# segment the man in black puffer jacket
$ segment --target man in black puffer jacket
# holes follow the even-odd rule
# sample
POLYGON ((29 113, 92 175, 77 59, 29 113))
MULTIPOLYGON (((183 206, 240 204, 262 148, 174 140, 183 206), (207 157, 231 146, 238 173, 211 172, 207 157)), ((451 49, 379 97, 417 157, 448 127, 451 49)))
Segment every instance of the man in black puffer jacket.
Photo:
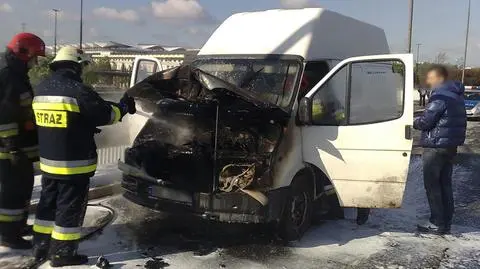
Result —
POLYGON ((414 128, 422 131, 421 139, 421 143, 424 148, 423 157, 424 183, 431 212, 431 216, 429 221, 423 224, 418 224, 418 229, 423 232, 429 232, 439 234, 449 233, 453 216, 454 208, 454 203, 452 185, 452 175, 453 159, 457 152, 457 147, 463 144, 465 140, 467 123, 464 102, 464 86, 458 82, 448 81, 448 73, 445 67, 436 65, 430 68, 427 74, 427 82, 433 91, 428 103, 422 116, 415 119, 414 124, 414 128))

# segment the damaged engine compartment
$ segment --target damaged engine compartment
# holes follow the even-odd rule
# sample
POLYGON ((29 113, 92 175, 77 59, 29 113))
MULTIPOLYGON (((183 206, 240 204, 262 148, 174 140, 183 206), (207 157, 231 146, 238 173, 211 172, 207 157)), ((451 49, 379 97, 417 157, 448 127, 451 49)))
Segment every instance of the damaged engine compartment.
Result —
POLYGON ((186 65, 155 74, 134 86, 127 93, 136 99, 137 107, 149 117, 145 125, 136 138, 133 145, 126 153, 125 162, 143 171, 150 176, 167 183, 169 187, 194 193, 231 192, 251 189, 260 190, 271 186, 273 177, 271 173, 276 149, 280 142, 289 117, 287 112, 274 105, 260 101, 251 92, 234 86, 206 72, 186 65))

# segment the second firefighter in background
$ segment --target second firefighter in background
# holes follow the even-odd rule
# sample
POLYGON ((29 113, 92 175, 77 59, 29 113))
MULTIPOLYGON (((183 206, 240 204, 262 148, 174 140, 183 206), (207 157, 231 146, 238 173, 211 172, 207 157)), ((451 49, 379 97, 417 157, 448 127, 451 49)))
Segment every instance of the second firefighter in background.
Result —
POLYGON ((125 95, 118 104, 103 100, 93 89, 83 84, 81 76, 83 66, 90 60, 82 51, 72 47, 63 47, 49 66, 53 73, 35 89, 35 96, 33 102, 33 108, 38 129, 39 139, 40 167, 42 174, 42 190, 33 229, 34 233, 34 255, 37 260, 51 259, 51 266, 56 267, 70 265, 86 264, 89 260, 86 256, 77 254, 78 243, 81 236, 80 231, 83 221, 86 208, 90 177, 94 175, 97 165, 97 155, 94 134, 98 131, 97 127, 117 123, 128 113, 135 113, 135 104, 132 98, 125 95))
POLYGON ((33 121, 32 101, 33 93, 28 75, 28 71, 37 63, 37 58, 45 56, 45 45, 42 39, 32 33, 21 33, 14 36, 8 45, 4 54, 0 56, 0 237, 0 245, 14 249, 30 249, 32 244, 22 238, 29 230, 26 224, 34 180, 33 162, 38 159, 37 136, 37 131, 33 121))

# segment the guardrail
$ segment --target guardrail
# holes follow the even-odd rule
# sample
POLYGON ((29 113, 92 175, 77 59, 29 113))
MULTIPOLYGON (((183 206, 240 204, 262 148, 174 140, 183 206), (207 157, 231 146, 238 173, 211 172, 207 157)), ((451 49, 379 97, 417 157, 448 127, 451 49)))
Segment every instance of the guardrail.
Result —
POLYGON ((129 146, 125 145, 120 145, 122 146, 118 146, 103 148, 101 148, 97 150, 98 154, 98 165, 114 164, 115 163, 116 164, 119 160, 124 161, 124 153, 126 149, 129 146))

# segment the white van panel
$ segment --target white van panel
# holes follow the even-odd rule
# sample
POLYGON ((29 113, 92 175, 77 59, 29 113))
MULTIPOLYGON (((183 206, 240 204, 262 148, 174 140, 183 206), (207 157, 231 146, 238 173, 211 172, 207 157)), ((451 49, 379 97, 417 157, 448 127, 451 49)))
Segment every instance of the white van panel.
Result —
POLYGON ((272 10, 234 14, 222 23, 200 50, 199 55, 266 55, 270 54, 289 55, 297 55, 303 57, 306 61, 325 59, 344 59, 348 57, 389 53, 389 48, 384 31, 380 28, 352 18, 321 8, 306 8, 304 9, 272 10))
POLYGON ((157 72, 163 71, 164 69, 160 61, 157 59, 153 57, 149 57, 141 56, 142 57, 137 57, 135 58, 131 76, 130 81, 130 87, 134 87, 133 86, 147 77, 157 72))
MULTIPOLYGON (((349 97, 344 109, 349 121, 340 125, 314 124, 302 127, 303 157, 304 161, 319 167, 331 181, 337 193, 340 205, 345 207, 380 208, 400 207, 407 178, 412 142, 407 131, 413 121, 413 55, 378 55, 352 58, 343 61, 329 72, 305 97, 312 98, 319 94, 320 100, 329 98, 321 96, 322 91, 334 86, 333 91, 349 90, 349 97), (404 78, 393 72, 393 64, 371 64, 372 60, 385 62, 400 61, 404 64, 404 78), (344 74, 348 74, 350 65, 351 81, 343 80, 344 74), (361 123, 365 118, 372 122, 361 123), (359 106, 350 106, 349 102, 355 103, 359 106), (398 106, 398 101, 402 101, 402 107, 398 106), (401 89, 402 95, 396 94, 401 89), (358 68, 354 64, 361 64, 358 68)), ((343 97, 334 96, 338 99, 343 97)))

